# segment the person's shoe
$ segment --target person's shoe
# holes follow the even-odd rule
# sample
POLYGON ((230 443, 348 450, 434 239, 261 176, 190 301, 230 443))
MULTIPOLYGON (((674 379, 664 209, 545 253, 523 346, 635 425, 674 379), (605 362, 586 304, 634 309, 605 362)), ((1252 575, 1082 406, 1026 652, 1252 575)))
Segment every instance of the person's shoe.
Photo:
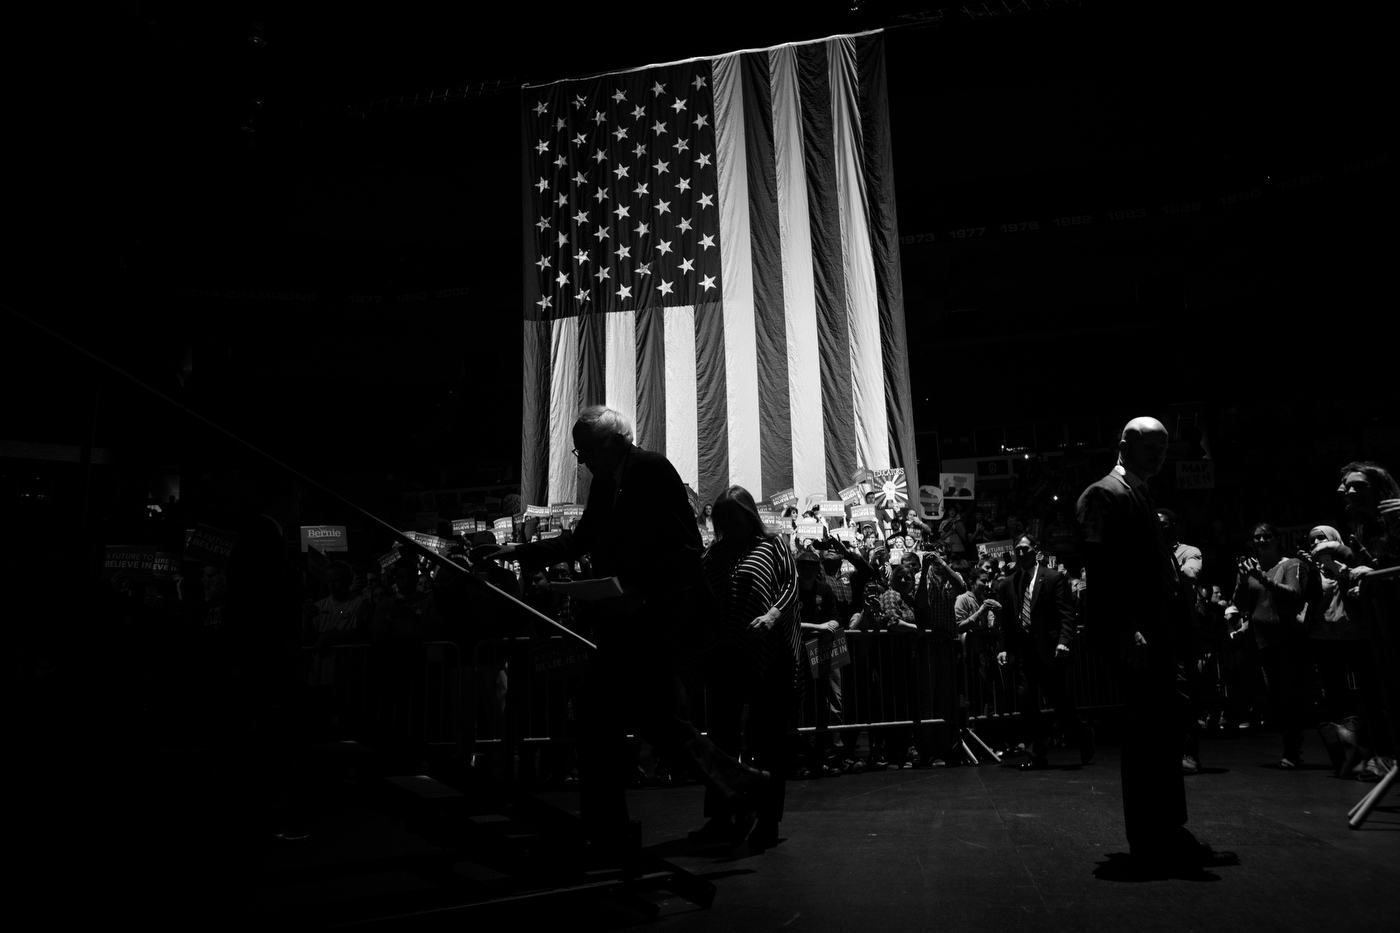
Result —
POLYGON ((882 754, 872 753, 868 760, 868 768, 871 770, 885 770, 890 767, 890 763, 882 754))
POLYGON ((742 843, 754 828, 756 820, 756 810, 759 798, 771 782, 771 772, 745 766, 746 778, 745 784, 734 799, 733 823, 729 840, 733 846, 742 843))
POLYGON ((1211 868, 1226 867, 1240 864, 1240 859, 1237 853, 1230 851, 1221 851, 1213 850, 1209 845, 1201 844, 1199 854, 1193 861, 1201 868, 1211 868))
POLYGON ((795 780, 802 780, 810 778, 813 776, 812 771, 804 766, 799 766, 792 774, 792 778, 795 780))
POLYGON ((1280 759, 1279 766, 1280 770, 1295 770, 1301 763, 1301 756, 1296 754, 1291 756, 1285 755, 1280 759))
POLYGON ((701 828, 688 832, 688 840, 693 843, 704 844, 725 842, 730 840, 733 833, 733 820, 728 816, 716 816, 709 819, 701 828))
POLYGON ((778 821, 765 819, 759 822, 749 835, 747 841, 750 848, 759 849, 765 849, 774 847, 779 843, 778 828, 778 821))
POLYGON ((1092 727, 1085 725, 1083 733, 1081 737, 1080 748, 1080 759, 1082 765, 1088 765, 1096 753, 1095 733, 1092 727))
POLYGON ((867 765, 864 760, 857 758, 853 758, 847 760, 844 764, 844 770, 848 773, 854 774, 865 770, 867 765))
POLYGON ((912 746, 907 749, 903 765, 904 768, 911 768, 918 767, 922 764, 922 759, 916 747, 912 746))
POLYGON ((1199 764, 1196 758, 1190 755, 1183 755, 1182 762, 1182 769, 1184 774, 1196 774, 1199 770, 1199 764))
POLYGON ((1036 758, 1034 757, 1027 761, 1020 763, 1017 767, 1018 770, 1023 771, 1044 770, 1050 767, 1047 758, 1043 757, 1036 758))

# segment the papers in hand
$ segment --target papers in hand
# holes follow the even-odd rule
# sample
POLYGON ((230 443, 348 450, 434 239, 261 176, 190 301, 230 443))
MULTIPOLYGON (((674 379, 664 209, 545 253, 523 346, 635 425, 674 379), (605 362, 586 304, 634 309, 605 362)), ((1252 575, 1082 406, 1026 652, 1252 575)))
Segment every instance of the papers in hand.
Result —
POLYGON ((599 579, 552 583, 550 588, 561 595, 584 601, 595 601, 623 596, 623 590, 617 578, 613 576, 599 579))

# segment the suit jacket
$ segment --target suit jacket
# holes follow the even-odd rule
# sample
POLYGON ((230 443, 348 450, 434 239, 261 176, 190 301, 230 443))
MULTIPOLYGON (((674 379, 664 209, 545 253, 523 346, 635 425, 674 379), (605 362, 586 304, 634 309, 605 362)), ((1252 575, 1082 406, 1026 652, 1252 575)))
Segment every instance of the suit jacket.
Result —
POLYGON ((1031 628, 1029 634, 1024 630, 1021 621, 1022 608, 1030 575, 1029 569, 1023 569, 1002 580, 996 588, 997 599, 1003 607, 998 634, 998 650, 1024 655, 1033 655, 1045 662, 1053 662, 1057 645, 1068 645, 1075 632, 1075 610, 1067 580, 1053 568, 1039 567, 1030 596, 1031 628))
POLYGON ((636 591, 649 603, 654 618, 664 620, 676 617, 679 608, 698 609, 697 600, 708 593, 701 568, 702 541, 684 484, 674 467, 661 455, 632 446, 624 459, 619 482, 611 475, 593 477, 585 510, 575 528, 555 538, 519 547, 516 555, 523 565, 540 566, 590 555, 595 575, 602 577, 616 575, 625 589, 636 591))
POLYGON ((1086 488, 1076 504, 1076 518, 1084 546, 1088 575, 1084 597, 1086 628, 1110 637, 1141 631, 1151 644, 1151 632, 1176 634, 1189 623, 1174 554, 1163 534, 1154 508, 1144 493, 1130 489, 1126 479, 1115 471, 1086 488))

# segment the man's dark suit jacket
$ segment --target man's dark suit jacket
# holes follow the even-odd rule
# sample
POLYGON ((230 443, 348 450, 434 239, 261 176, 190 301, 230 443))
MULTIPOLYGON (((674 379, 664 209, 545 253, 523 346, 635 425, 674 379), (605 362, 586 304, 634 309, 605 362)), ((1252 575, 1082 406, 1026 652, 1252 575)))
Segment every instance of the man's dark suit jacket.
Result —
POLYGON ((1084 546, 1088 575, 1085 592, 1086 629, 1109 639, 1140 632, 1152 643, 1151 633, 1167 634, 1176 630, 1183 620, 1178 617, 1185 606, 1181 599, 1174 556, 1161 531, 1155 509, 1144 495, 1130 489, 1125 478, 1113 471, 1083 491, 1076 506, 1076 518, 1084 546))
POLYGON ((1040 567, 1031 594, 1031 629, 1029 633, 1023 630, 1021 622, 1022 604, 1029 578, 1029 570, 1021 570, 1002 580, 996 589, 997 598, 1004 608, 999 616, 1001 623, 998 638, 998 650, 1024 656, 1034 656, 1044 663, 1053 663, 1057 645, 1068 645, 1074 634, 1075 618, 1073 602, 1066 579, 1053 568, 1040 567))
POLYGON ((596 577, 617 576, 624 589, 635 591, 649 602, 649 610, 659 622, 678 617, 678 609, 699 609, 694 603, 708 590, 704 587, 701 566, 702 543, 696 520, 680 475, 664 456, 632 446, 625 457, 619 483, 610 475, 592 477, 585 511, 574 529, 555 538, 519 547, 516 555, 523 565, 547 565, 589 554, 596 577))

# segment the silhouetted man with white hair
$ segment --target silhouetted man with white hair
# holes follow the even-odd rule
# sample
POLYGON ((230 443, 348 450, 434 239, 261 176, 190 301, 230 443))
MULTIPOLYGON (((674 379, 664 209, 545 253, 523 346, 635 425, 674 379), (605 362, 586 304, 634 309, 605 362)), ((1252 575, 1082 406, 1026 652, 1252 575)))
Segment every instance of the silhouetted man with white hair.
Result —
POLYGON ((688 770, 729 801, 737 822, 752 825, 756 794, 767 781, 765 773, 738 763, 702 735, 689 720, 681 671, 694 646, 687 642, 710 621, 703 614, 719 612, 701 570, 702 542, 684 482, 666 457, 634 446, 630 418, 602 405, 584 408, 573 425, 574 455, 593 474, 585 510, 574 529, 552 539, 506 548, 500 556, 517 558, 526 571, 590 555, 595 577, 617 576, 625 595, 601 602, 595 615, 596 654, 592 667, 600 701, 586 730, 581 722, 581 814, 601 837, 620 831, 628 819, 619 766, 625 760, 620 716, 626 711, 637 719, 637 729, 674 768, 688 770))
POLYGON ((1075 508, 1087 565, 1095 571, 1086 604, 1088 626, 1100 639, 1111 640, 1127 667, 1124 680, 1129 719, 1122 746, 1122 786, 1127 837, 1133 860, 1149 872, 1198 873, 1203 867, 1237 864, 1235 853, 1211 851, 1186 829, 1187 814, 1181 756, 1184 739, 1177 686, 1178 643, 1189 636, 1188 595, 1172 551, 1163 535, 1146 481, 1161 470, 1168 446, 1168 431, 1156 418, 1137 417, 1122 430, 1117 466, 1082 493, 1075 508))

